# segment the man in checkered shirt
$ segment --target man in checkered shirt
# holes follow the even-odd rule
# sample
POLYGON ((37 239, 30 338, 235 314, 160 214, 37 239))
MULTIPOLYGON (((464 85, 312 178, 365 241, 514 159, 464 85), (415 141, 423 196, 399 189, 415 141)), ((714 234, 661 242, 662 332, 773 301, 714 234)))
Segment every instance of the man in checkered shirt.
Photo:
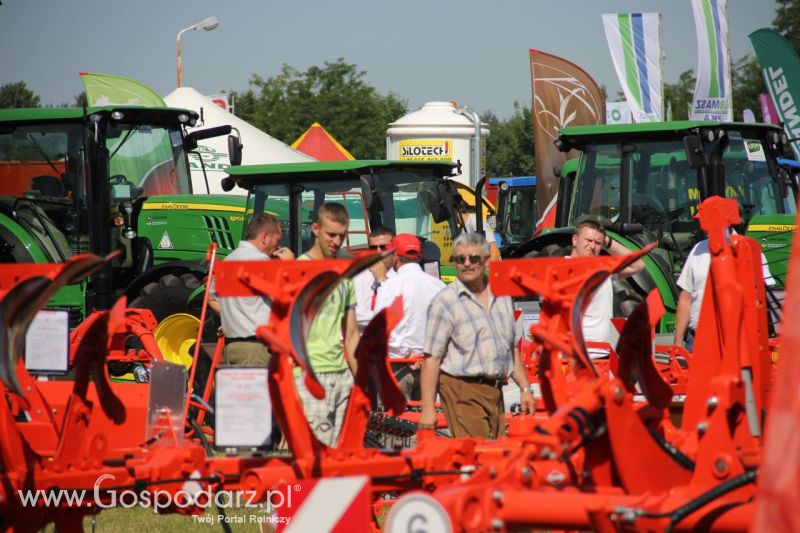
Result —
POLYGON ((457 279, 439 293, 430 305, 423 352, 425 356, 421 374, 421 394, 422 410, 418 429, 433 429, 436 419, 434 405, 436 398, 437 386, 447 423, 454 437, 468 436, 493 439, 504 433, 504 407, 501 386, 510 374, 521 390, 520 399, 524 411, 532 415, 534 411, 534 401, 518 348, 518 331, 515 324, 511 299, 507 296, 495 297, 491 292, 485 270, 489 255, 489 246, 484 236, 476 233, 463 233, 454 240, 454 261, 456 268, 457 279))

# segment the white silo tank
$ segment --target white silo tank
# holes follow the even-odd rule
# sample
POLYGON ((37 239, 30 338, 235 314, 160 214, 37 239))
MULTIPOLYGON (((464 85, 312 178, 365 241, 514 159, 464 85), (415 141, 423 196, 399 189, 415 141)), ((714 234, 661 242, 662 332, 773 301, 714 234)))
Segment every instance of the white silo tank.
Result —
MULTIPOLYGON (((479 173, 472 175, 471 145, 475 136, 475 127, 471 119, 461 113, 454 102, 435 101, 426 103, 418 110, 407 114, 389 125, 387 132, 387 159, 392 160, 411 161, 434 160, 440 161, 461 162, 462 173, 456 180, 473 187, 479 178, 479 173)), ((486 140, 490 132, 485 123, 481 122, 480 136, 481 152, 481 166, 485 172, 485 152, 486 140)))

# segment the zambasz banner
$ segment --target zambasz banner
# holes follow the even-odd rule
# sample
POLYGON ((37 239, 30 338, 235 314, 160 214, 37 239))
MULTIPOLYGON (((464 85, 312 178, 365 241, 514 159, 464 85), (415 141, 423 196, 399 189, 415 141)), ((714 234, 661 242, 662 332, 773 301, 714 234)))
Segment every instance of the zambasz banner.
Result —
POLYGON ((730 55, 728 45, 727 0, 691 0, 695 23, 698 49, 698 58, 697 79, 690 116, 690 120, 718 121, 733 121, 731 89, 730 55))
MULTIPOLYGON (((749 37, 754 48, 769 95, 780 122, 784 122, 784 128, 789 138, 800 138, 800 116, 797 105, 800 100, 800 59, 790 43, 778 33, 770 29, 760 29, 750 34, 749 37)), ((797 142, 791 142, 791 146, 796 158, 800 160, 800 147, 797 142)))
POLYGON ((536 50, 530 49, 532 85, 532 113, 537 186, 536 190, 538 214, 540 218, 558 190, 558 182, 552 167, 563 165, 566 160, 577 157, 577 151, 572 151, 566 154, 558 151, 552 142, 558 138, 560 129, 570 126, 603 124, 605 119, 605 106, 601 91, 596 83, 586 72, 576 65, 562 58, 536 50))
POLYGON ((661 13, 622 13, 620 14, 603 14, 602 18, 609 48, 616 72, 635 122, 657 122, 663 120, 663 84, 661 58, 661 44, 662 38, 661 13))

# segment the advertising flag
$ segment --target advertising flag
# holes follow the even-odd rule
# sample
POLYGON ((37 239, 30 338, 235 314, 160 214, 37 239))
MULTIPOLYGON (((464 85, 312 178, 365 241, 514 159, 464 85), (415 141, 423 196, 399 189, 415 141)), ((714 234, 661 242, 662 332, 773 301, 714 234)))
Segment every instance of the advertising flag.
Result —
POLYGON ((88 106, 113 106, 117 105, 130 106, 167 107, 160 95, 148 87, 136 81, 120 76, 92 73, 80 73, 81 79, 85 88, 88 106))
POLYGON ((554 166, 561 166, 568 159, 577 157, 577 152, 562 153, 555 148, 553 141, 558 138, 560 129, 570 126, 603 124, 605 119, 605 106, 603 96, 596 82, 580 67, 560 57, 536 50, 531 49, 530 54, 532 85, 532 114, 537 185, 537 207, 540 217, 558 191, 558 181, 554 173, 554 166))
POLYGON ((603 14, 602 18, 609 48, 616 72, 635 122, 657 122, 663 120, 663 87, 661 46, 662 36, 661 13, 622 13, 620 14, 603 14))
MULTIPOLYGON (((790 43, 778 33, 770 29, 760 29, 750 34, 749 37, 754 48, 769 95, 779 122, 783 122, 785 131, 789 138, 800 138, 800 113, 798 113, 798 103, 800 103, 800 59, 790 43)), ((797 141, 790 143, 796 159, 800 159, 800 146, 797 141)))
POLYGON ((692 8, 694 16, 698 50, 698 62, 696 84, 689 120, 718 121, 733 121, 730 56, 728 44, 727 0, 692 0, 692 8))
POLYGON ((761 93, 759 96, 759 102, 761 110, 763 123, 772 124, 779 124, 780 120, 768 93, 761 93))
POLYGON ((606 102, 606 124, 626 124, 632 122, 631 109, 626 101, 620 101, 616 102, 606 102))

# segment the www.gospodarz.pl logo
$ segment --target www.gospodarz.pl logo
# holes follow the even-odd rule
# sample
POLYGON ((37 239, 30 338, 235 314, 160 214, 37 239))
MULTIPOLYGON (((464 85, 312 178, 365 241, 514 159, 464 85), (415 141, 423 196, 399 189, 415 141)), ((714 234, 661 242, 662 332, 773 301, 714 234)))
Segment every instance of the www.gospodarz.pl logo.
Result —
POLYGON ((192 507, 207 509, 212 506, 223 509, 254 509, 264 513, 270 513, 283 508, 292 509, 292 494, 300 490, 299 485, 287 485, 282 489, 266 491, 263 500, 255 501, 256 492, 252 491, 230 491, 226 490, 212 491, 205 488, 197 481, 190 479, 186 481, 181 489, 176 491, 160 490, 135 490, 128 488, 114 487, 113 482, 116 478, 113 474, 105 474, 98 477, 91 492, 85 489, 27 490, 17 490, 18 495, 23 507, 94 507, 105 509, 120 507, 128 509, 136 507, 152 508, 154 512, 175 508, 184 509, 192 507))

